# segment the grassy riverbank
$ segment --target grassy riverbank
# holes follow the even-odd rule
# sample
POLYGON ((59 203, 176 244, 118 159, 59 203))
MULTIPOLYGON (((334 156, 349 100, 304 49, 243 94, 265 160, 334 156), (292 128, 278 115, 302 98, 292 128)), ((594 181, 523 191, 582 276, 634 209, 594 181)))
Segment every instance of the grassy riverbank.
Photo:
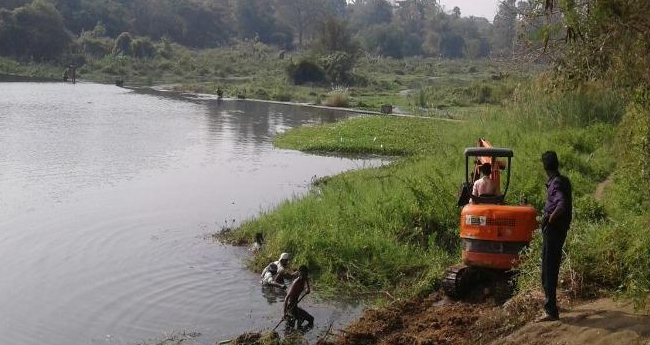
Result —
MULTIPOLYGON (((251 267, 257 270, 283 250, 295 253, 297 263, 306 263, 314 270, 319 290, 389 290, 403 296, 435 289, 446 265, 459 261, 457 234, 459 212, 454 205, 463 170, 462 150, 481 137, 488 138, 494 145, 514 148, 513 175, 508 201, 515 204, 525 198, 540 210, 545 194, 545 177, 539 162, 540 154, 548 149, 557 150, 563 164, 562 170, 574 183, 576 221, 567 244, 567 258, 563 272, 565 287, 575 294, 588 295, 604 291, 622 291, 640 294, 650 286, 645 268, 650 261, 644 246, 650 243, 650 237, 637 234, 646 225, 640 208, 632 215, 621 207, 621 201, 629 198, 630 188, 619 180, 607 189, 605 206, 592 197, 597 185, 613 173, 627 182, 630 173, 621 173, 621 158, 626 155, 627 136, 619 124, 621 119, 633 117, 634 109, 626 109, 623 100, 613 92, 604 90, 568 93, 564 95, 544 95, 543 91, 520 88, 508 107, 494 106, 478 109, 468 122, 454 123, 418 118, 368 117, 334 124, 296 129, 279 136, 276 141, 277 146, 305 151, 399 155, 403 157, 389 166, 346 173, 319 181, 310 195, 283 203, 279 207, 243 224, 232 236, 240 240, 250 239, 256 231, 263 232, 267 241, 266 249, 252 260, 251 267)), ((535 288, 538 283, 539 242, 536 238, 523 271, 522 289, 535 288)))
MULTIPOLYGON (((540 68, 535 65, 514 66, 485 60, 455 61, 427 58, 392 59, 365 55, 359 58, 353 70, 356 80, 353 86, 321 84, 293 85, 287 76, 287 66, 311 55, 308 51, 284 52, 264 44, 247 41, 216 49, 193 50, 171 43, 156 43, 157 54, 153 58, 141 59, 120 55, 106 55, 102 57, 85 56, 77 71, 78 78, 101 83, 113 83, 117 80, 124 80, 125 85, 146 86, 161 85, 174 90, 214 94, 220 86, 228 97, 240 95, 256 99, 345 106, 378 112, 382 104, 392 104, 398 111, 436 117, 461 118, 474 112, 475 108, 501 104, 510 97, 518 84, 527 82, 530 71, 540 68)), ((49 63, 19 62, 0 56, 0 73, 60 80, 66 66, 49 63)))

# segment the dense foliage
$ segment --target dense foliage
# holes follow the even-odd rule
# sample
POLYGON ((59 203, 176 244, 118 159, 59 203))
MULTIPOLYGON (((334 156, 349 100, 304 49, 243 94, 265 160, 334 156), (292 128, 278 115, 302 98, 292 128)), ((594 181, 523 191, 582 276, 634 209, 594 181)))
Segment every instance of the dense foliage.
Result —
MULTIPOLYGON (((193 48, 217 47, 229 44, 236 40, 253 40, 285 49, 301 48, 316 45, 323 41, 323 28, 333 21, 346 22, 346 36, 360 43, 366 52, 398 58, 415 55, 451 58, 479 58, 491 55, 490 43, 495 43, 496 51, 501 53, 500 41, 492 38, 492 25, 486 18, 462 17, 459 7, 446 14, 435 0, 415 0, 392 2, 385 0, 360 0, 349 2, 341 0, 134 0, 0 0, 0 55, 22 59, 53 60, 62 57, 64 51, 71 53, 87 52, 78 45, 87 46, 96 55, 107 50, 126 53, 133 49, 104 47, 127 31, 133 37, 147 37, 153 41, 165 39, 193 48), (78 41, 92 30, 94 39, 104 38, 102 42, 78 41), (101 33, 94 30, 98 26, 102 28, 101 33)), ((508 26, 510 37, 514 37, 514 26, 508 26)))

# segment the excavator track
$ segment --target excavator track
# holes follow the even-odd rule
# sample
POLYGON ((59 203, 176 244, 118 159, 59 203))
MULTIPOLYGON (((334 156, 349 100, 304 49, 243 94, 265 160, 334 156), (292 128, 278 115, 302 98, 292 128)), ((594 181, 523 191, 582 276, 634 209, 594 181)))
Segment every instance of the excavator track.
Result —
POLYGON ((444 291, 447 296, 458 299, 466 295, 469 289, 468 278, 471 268, 469 266, 462 264, 457 265, 446 268, 444 277, 442 281, 442 286, 444 291))
POLYGON ((490 296, 499 302, 503 302, 512 296, 514 289, 514 280, 515 276, 513 272, 468 266, 463 263, 447 268, 442 283, 443 290, 446 295, 454 299, 463 299, 475 289, 480 289, 480 293, 485 297, 490 296))

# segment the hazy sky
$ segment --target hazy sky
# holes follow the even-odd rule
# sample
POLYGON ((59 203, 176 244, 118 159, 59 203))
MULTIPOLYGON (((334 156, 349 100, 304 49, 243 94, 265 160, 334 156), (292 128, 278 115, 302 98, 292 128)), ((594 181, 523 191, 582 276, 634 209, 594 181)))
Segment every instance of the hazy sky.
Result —
POLYGON ((461 10, 461 16, 475 16, 484 17, 492 22, 496 13, 498 4, 500 0, 439 0, 439 3, 445 8, 445 12, 449 12, 457 5, 461 10))

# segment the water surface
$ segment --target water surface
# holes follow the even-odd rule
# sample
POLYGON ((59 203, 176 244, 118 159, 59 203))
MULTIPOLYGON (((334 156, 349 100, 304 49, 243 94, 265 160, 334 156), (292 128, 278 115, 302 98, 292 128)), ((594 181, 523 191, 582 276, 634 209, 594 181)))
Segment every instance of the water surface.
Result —
MULTIPOLYGON (((380 161, 317 156, 273 148, 270 140, 276 132, 300 125, 335 121, 351 116, 347 113, 254 102, 177 99, 156 94, 145 94, 102 84, 0 83, 0 332, 3 345, 45 344, 131 344, 175 331, 202 332, 200 341, 208 345, 252 328, 274 327, 283 306, 262 294, 258 275, 244 269, 243 262, 249 255, 246 249, 219 245, 209 237, 224 224, 249 218, 287 198, 306 193, 313 178, 380 163, 380 161)), ((304 306, 315 314, 320 330, 353 317, 359 308, 343 304, 319 302, 309 296, 304 306)))

